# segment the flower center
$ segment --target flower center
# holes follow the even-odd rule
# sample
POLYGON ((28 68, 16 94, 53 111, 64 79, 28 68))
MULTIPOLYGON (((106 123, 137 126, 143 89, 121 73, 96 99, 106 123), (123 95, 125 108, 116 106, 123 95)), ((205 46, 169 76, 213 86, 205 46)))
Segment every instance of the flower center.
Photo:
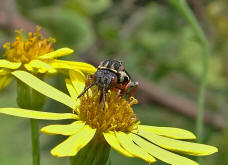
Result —
POLYGON ((97 128, 95 129, 102 131, 100 132, 115 131, 129 132, 135 129, 137 129, 137 124, 138 126, 139 122, 132 108, 130 107, 134 104, 137 104, 138 101, 134 98, 132 97, 129 102, 124 98, 120 96, 114 91, 108 91, 106 94, 106 98, 105 109, 103 110, 102 108, 101 93, 98 89, 99 88, 95 86, 93 87, 92 87, 90 92, 86 92, 80 99, 81 103, 79 109, 79 115, 80 119, 84 121, 93 128, 97 128))
POLYGON ((32 60, 37 59, 37 57, 53 51, 53 50, 52 46, 55 41, 55 39, 51 38, 45 39, 40 33, 40 27, 37 27, 37 29, 35 33, 34 34, 30 32, 29 31, 27 39, 24 39, 22 35, 22 30, 16 31, 18 34, 15 41, 12 43, 8 42, 3 45, 3 49, 4 47, 6 49, 4 55, 7 59, 8 60, 12 62, 16 62, 27 63, 31 61, 32 60))

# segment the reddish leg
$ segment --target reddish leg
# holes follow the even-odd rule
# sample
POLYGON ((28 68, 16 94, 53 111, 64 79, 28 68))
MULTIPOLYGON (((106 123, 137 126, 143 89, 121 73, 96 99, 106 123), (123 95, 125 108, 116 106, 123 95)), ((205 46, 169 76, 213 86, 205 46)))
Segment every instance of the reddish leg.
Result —
POLYGON ((130 97, 134 95, 138 88, 138 82, 132 82, 130 81, 129 83, 122 85, 120 85, 115 88, 118 92, 120 96, 124 96, 128 95, 128 101, 130 97))
POLYGON ((85 83, 86 83, 85 89, 83 90, 81 94, 79 94, 77 98, 79 98, 84 94, 85 94, 86 91, 90 89, 88 88, 90 88, 95 85, 97 84, 94 82, 94 77, 91 75, 87 75, 87 78, 85 83))
POLYGON ((138 82, 130 82, 128 88, 129 86, 128 91, 129 91, 128 94, 128 99, 129 101, 130 97, 132 97, 136 92, 138 88, 138 82))
POLYGON ((88 73, 85 84, 87 88, 90 84, 94 83, 94 76, 89 74, 88 73))

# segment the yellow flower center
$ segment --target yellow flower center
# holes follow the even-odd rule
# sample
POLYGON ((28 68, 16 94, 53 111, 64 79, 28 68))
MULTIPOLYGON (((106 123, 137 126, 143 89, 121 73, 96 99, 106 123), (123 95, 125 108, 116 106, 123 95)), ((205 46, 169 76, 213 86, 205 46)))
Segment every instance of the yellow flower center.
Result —
POLYGON ((99 88, 95 86, 91 88, 91 92, 86 92, 80 99, 81 103, 79 109, 79 115, 80 119, 84 121, 93 128, 94 128, 101 132, 114 131, 131 132, 132 130, 137 129, 138 124, 140 123, 136 117, 135 113, 131 107, 133 104, 137 104, 138 101, 132 97, 129 102, 124 98, 118 95, 116 92, 112 91, 107 92, 106 97, 105 109, 103 111, 102 106, 102 102, 100 98, 101 92, 97 89, 99 88))
POLYGON ((28 35, 27 39, 24 39, 22 35, 22 30, 16 31, 18 34, 15 41, 12 43, 8 42, 3 45, 3 49, 4 47, 6 50, 4 54, 4 55, 7 59, 8 60, 12 62, 16 62, 27 63, 31 61, 32 60, 37 59, 37 57, 53 51, 53 47, 52 49, 53 44, 55 41, 55 39, 51 38, 45 39, 40 33, 40 27, 37 27, 37 29, 35 33, 29 32, 28 35))

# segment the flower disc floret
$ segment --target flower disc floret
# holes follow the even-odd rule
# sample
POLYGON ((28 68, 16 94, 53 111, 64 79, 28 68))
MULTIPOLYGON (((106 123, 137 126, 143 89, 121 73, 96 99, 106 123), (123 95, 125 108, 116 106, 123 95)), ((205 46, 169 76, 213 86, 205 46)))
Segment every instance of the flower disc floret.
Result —
POLYGON ((84 121, 93 128, 98 130, 102 132, 115 131, 130 132, 136 129, 139 123, 133 110, 130 106, 137 103, 137 100, 132 97, 130 101, 128 101, 124 98, 119 96, 116 92, 112 91, 107 92, 106 97, 106 105, 104 110, 103 111, 100 97, 101 99, 101 93, 96 86, 94 87, 93 87, 89 94, 89 92, 88 92, 81 97, 80 100, 81 103, 79 107, 79 116, 82 121, 84 121))
POLYGON ((54 42, 55 44, 55 39, 53 38, 44 38, 40 32, 40 27, 37 27, 37 29, 35 33, 34 34, 31 32, 28 33, 27 39, 24 38, 22 34, 22 30, 18 30, 16 31, 18 35, 13 43, 8 42, 3 45, 3 49, 4 47, 6 50, 4 54, 4 55, 6 58, 8 60, 12 62, 20 62, 24 64, 29 62, 38 58, 38 57, 50 52, 54 51, 53 46, 54 42))

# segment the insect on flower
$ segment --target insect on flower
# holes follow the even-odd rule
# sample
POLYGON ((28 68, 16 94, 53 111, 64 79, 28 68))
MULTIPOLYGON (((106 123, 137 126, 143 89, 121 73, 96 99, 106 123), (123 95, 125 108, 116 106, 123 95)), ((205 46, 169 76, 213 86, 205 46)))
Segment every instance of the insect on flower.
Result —
POLYGON ((106 93, 107 95, 106 103, 108 108, 100 111, 100 96, 96 94, 99 90, 98 85, 94 86, 89 92, 81 96, 80 100, 75 99, 84 89, 79 87, 84 84, 84 75, 79 72, 70 70, 69 73, 70 79, 66 79, 66 86, 70 95, 69 96, 42 81, 28 72, 22 71, 15 71, 11 74, 41 93, 71 108, 74 112, 70 113, 61 113, 45 112, 28 109, 14 108, 0 108, 0 114, 4 114, 26 118, 48 120, 58 120, 73 119, 73 122, 69 124, 59 124, 49 125, 42 128, 40 132, 53 135, 60 135, 69 136, 66 140, 59 144, 51 150, 51 154, 56 157, 70 157, 72 164, 95 164, 104 165, 108 159, 111 147, 126 157, 134 157, 139 158, 153 164, 157 159, 169 164, 176 165, 199 165, 198 163, 185 157, 184 154, 196 156, 201 156, 210 155, 219 151, 216 147, 208 145, 190 142, 185 140, 197 139, 194 134, 186 130, 178 128, 150 126, 141 124, 137 118, 132 107, 138 101, 132 97, 129 102, 112 90, 106 93), (82 156, 88 157, 88 159, 81 159, 82 156), (89 152, 89 157, 87 156, 89 152), (184 155, 179 155, 179 153, 184 155))
POLYGON ((101 92, 100 103, 103 98, 103 102, 102 109, 106 108, 105 107, 105 104, 106 94, 108 90, 113 90, 117 91, 120 96, 128 96, 128 99, 135 93, 138 87, 138 82, 135 82, 131 81, 131 77, 130 76, 125 69, 121 61, 115 60, 109 59, 111 60, 106 60, 101 62, 98 67, 97 70, 94 75, 88 75, 87 80, 87 86, 84 90, 78 97, 79 98, 90 88, 96 84, 101 92))

